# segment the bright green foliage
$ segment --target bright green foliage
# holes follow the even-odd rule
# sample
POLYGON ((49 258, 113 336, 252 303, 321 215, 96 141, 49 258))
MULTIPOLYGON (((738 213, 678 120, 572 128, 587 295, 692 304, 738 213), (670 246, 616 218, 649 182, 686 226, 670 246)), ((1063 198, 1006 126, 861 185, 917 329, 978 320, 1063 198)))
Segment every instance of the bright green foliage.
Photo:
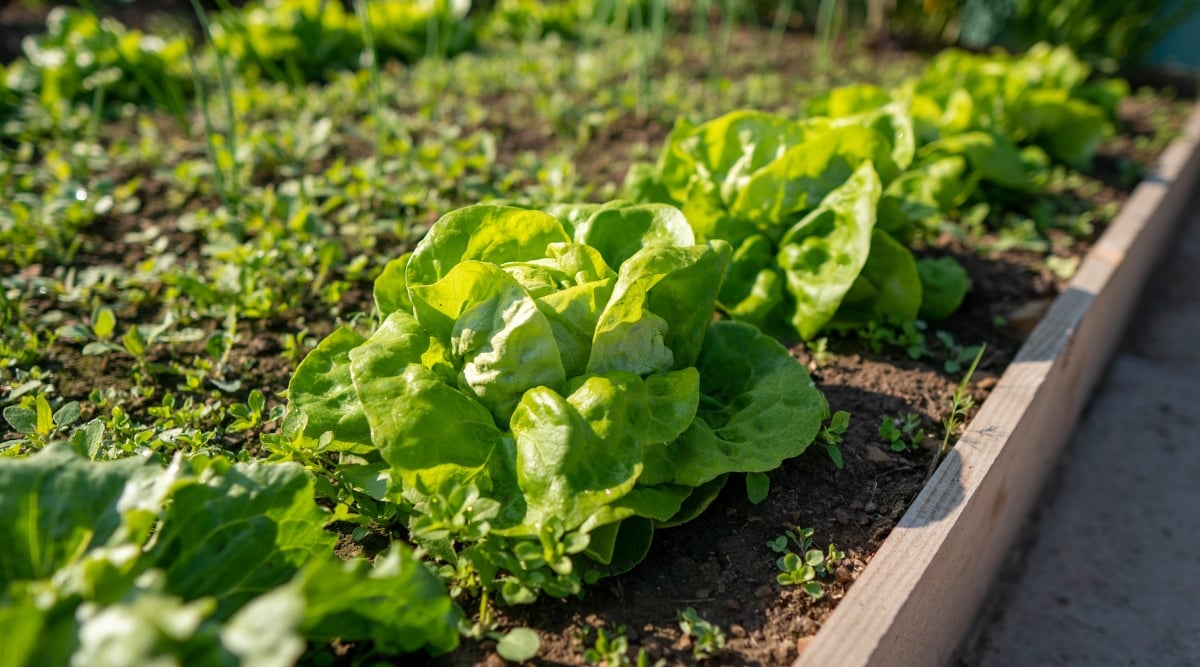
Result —
POLYGON ((615 25, 626 26, 632 24, 643 25, 649 21, 648 9, 653 0, 494 0, 487 23, 487 30, 492 35, 502 35, 522 39, 536 38, 552 33, 572 38, 580 37, 589 30, 615 25))
POLYGON ((7 74, 7 85, 15 91, 37 96, 42 106, 56 115, 64 113, 66 106, 79 101, 95 104, 97 99, 115 102, 153 102, 164 108, 177 110, 191 87, 185 58, 187 43, 182 37, 166 39, 126 28, 114 20, 98 18, 93 12, 57 7, 47 17, 46 33, 23 41, 25 61, 16 62, 7 74))
POLYGON ((730 247, 719 240, 700 246, 679 211, 661 204, 614 204, 552 207, 547 212, 494 205, 473 206, 444 215, 411 254, 389 265, 375 283, 382 324, 367 338, 344 328, 321 343, 298 367, 289 388, 290 408, 302 425, 295 428, 307 447, 355 451, 387 470, 386 498, 416 512, 410 528, 421 542, 454 567, 468 567, 487 590, 496 580, 507 602, 529 602, 541 589, 562 596, 578 589, 580 572, 574 564, 586 549, 589 569, 610 572, 628 569, 645 555, 656 523, 679 523, 704 509, 731 472, 763 472, 802 452, 815 438, 826 404, 805 371, 781 345, 743 324, 711 321, 730 247))
MULTIPOLYGON (((218 14, 214 27, 215 47, 245 70, 255 71, 277 80, 299 82, 328 78, 337 70, 358 69, 366 45, 363 27, 358 17, 341 3, 322 0, 264 0, 241 9, 218 14)), ((476 37, 475 21, 466 15, 471 3, 453 0, 373 0, 365 4, 378 59, 411 62, 427 55, 450 56, 470 48, 476 37)))
MULTIPOLYGON (((910 85, 913 117, 922 139, 927 141, 973 131, 990 133, 997 145, 986 150, 976 147, 966 156, 977 171, 981 162, 998 151, 1010 150, 1004 143, 1037 145, 1058 160, 1078 168, 1086 167, 1106 133, 1115 110, 1106 100, 1128 95, 1128 87, 1120 79, 1089 83, 1090 68, 1079 60, 1068 48, 1038 44, 1019 57, 1000 54, 978 55, 956 50, 946 50, 933 59, 922 76, 910 85)), ((998 181, 1011 187, 1017 184, 998 181)))
MULTIPOLYGON (((733 258, 718 300, 722 309, 736 319, 752 323, 772 333, 809 339, 833 322, 852 325, 875 319, 903 322, 914 318, 922 296, 914 264, 906 249, 873 233, 884 182, 892 182, 912 161, 915 148, 911 117, 897 104, 837 118, 819 117, 799 122, 761 112, 736 111, 697 127, 681 120, 666 142, 655 169, 632 170, 627 185, 634 197, 668 200, 681 206, 699 240, 722 239, 734 245, 733 258), (857 283, 873 250, 879 256, 873 264, 875 284, 857 283), (838 312, 853 286, 857 307, 838 312)), ((836 98, 828 103, 840 111, 854 111, 856 100, 836 98)))
POLYGON ((327 516, 314 502, 313 479, 298 466, 283 464, 230 464, 223 459, 194 458, 188 466, 178 457, 166 468, 144 456, 100 464, 81 458, 65 445, 54 445, 26 459, 0 460, 0 511, 13 519, 0 525, 0 617, 15 621, 0 625, 0 636, 11 665, 64 664, 128 665, 168 659, 173 664, 292 664, 304 649, 305 641, 373 639, 384 652, 447 651, 456 645, 458 611, 442 587, 404 545, 396 545, 373 565, 359 559, 341 563, 332 553, 334 537, 323 529, 327 516))
POLYGON ((723 312, 777 335, 812 339, 825 329, 881 325, 906 326, 920 316, 942 319, 956 311, 969 287, 964 272, 949 259, 918 265, 905 244, 933 237, 965 205, 995 189, 1031 193, 1045 186, 1051 157, 1079 169, 1087 165, 1110 127, 1116 101, 1128 91, 1122 81, 1086 83, 1090 70, 1067 49, 1039 45, 1023 56, 981 56, 953 50, 937 55, 922 75, 892 90, 861 84, 836 88, 808 103, 808 119, 795 120, 754 111, 736 111, 698 126, 680 119, 665 143, 655 165, 635 165, 627 175, 626 190, 633 199, 679 204, 700 240, 721 239, 733 244, 732 261, 718 301, 723 312))

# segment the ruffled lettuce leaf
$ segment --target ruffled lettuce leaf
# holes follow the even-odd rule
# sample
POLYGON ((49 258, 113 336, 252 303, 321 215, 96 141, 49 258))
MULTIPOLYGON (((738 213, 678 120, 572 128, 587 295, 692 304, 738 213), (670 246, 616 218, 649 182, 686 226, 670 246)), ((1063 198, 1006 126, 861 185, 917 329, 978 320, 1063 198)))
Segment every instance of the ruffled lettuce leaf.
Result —
POLYGON ((1 523, 0 601, 0 636, 7 664, 242 664, 268 667, 294 663, 309 641, 377 639, 388 651, 448 651, 456 645, 458 612, 440 582, 403 547, 374 566, 360 560, 342 564, 333 554, 334 535, 323 530, 328 516, 315 502, 313 477, 294 464, 239 463, 195 457, 188 466, 179 456, 165 467, 151 457, 98 463, 84 459, 66 445, 53 445, 24 460, 0 459, 0 505, 23 520, 1 523))
POLYGON ((823 200, 820 206, 806 216, 786 233, 780 243, 777 261, 786 278, 787 291, 794 304, 791 322, 796 331, 806 340, 815 336, 833 317, 844 297, 858 278, 869 257, 876 209, 882 187, 870 163, 859 168, 852 177, 823 200))
POLYGON ((712 324, 696 366, 701 378, 701 398, 696 420, 676 441, 647 447, 642 482, 649 485, 668 484, 699 487, 731 472, 763 472, 777 468, 784 460, 801 454, 814 439, 827 409, 825 400, 802 365, 798 364, 781 344, 744 323, 724 321, 712 324))

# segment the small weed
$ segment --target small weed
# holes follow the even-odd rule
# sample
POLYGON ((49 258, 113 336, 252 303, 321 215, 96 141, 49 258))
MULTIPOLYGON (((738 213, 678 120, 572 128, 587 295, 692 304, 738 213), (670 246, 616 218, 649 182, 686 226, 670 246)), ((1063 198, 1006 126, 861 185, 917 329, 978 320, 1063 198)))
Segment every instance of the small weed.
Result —
POLYGON ((905 323, 898 328, 871 322, 865 327, 860 327, 854 331, 854 335, 873 352, 878 353, 882 352, 885 347, 903 349, 910 358, 916 360, 928 354, 928 345, 925 337, 926 323, 920 319, 905 323))
POLYGON ((688 607, 683 611, 678 613, 680 630, 693 639, 693 655, 700 660, 704 660, 714 657, 724 649, 725 639, 723 631, 716 625, 704 619, 692 607, 688 607))
POLYGON ((666 663, 662 659, 651 664, 649 656, 644 648, 639 649, 635 660, 631 660, 628 655, 629 647, 625 626, 619 624, 610 632, 604 628, 597 628, 597 637, 592 645, 588 646, 591 628, 584 627, 576 631, 575 638, 583 647, 583 659, 587 664, 605 667, 662 667, 666 663))
POLYGON ((894 417, 885 417, 879 427, 878 432, 880 436, 889 446, 892 451, 897 452, 914 451, 920 448, 925 439, 926 435, 918 415, 910 412, 894 417))
POLYGON ((952 395, 951 400, 950 412, 942 421, 944 432, 942 443, 931 460, 926 476, 927 481, 932 476, 941 458, 947 454, 953 445, 951 439, 964 423, 970 411, 974 406, 974 398, 965 390, 986 349, 986 345, 981 345, 969 368, 952 395))
POLYGON ((3 410, 3 417, 13 429, 24 437, 0 444, 0 449, 25 446, 34 449, 45 448, 66 427, 77 421, 81 413, 80 402, 72 401, 64 404, 56 410, 52 409, 45 394, 38 394, 36 398, 27 396, 17 405, 10 405, 3 410))
POLYGON ((827 337, 820 337, 806 344, 809 353, 813 364, 817 367, 822 367, 828 364, 833 355, 828 350, 828 345, 829 341, 827 337))
POLYGON ((949 332, 942 330, 938 330, 935 335, 944 348, 943 368, 946 373, 953 374, 959 372, 964 366, 981 353, 983 345, 976 345, 964 346, 957 343, 949 332))
MULTIPOLYGON (((945 455, 951 447, 950 438, 961 427, 970 411, 974 406, 974 398, 965 390, 986 349, 986 345, 980 345, 973 361, 957 387, 951 398, 951 411, 943 421, 944 433, 943 441, 939 450, 939 455, 945 455)), ((936 464, 937 456, 932 463, 936 464)))
POLYGON ((819 599, 825 595, 824 587, 817 578, 832 576, 838 564, 846 555, 833 544, 829 544, 826 551, 814 548, 814 528, 792 528, 768 543, 767 546, 777 553, 782 554, 776 561, 777 567, 780 571, 776 577, 778 583, 783 586, 798 585, 813 599, 819 599), (789 543, 795 547, 796 551, 789 550, 789 543))
POLYGON ((817 437, 817 443, 822 446, 837 468, 841 469, 844 463, 840 448, 843 437, 849 425, 850 413, 843 411, 838 411, 832 415, 827 425, 823 426, 817 437))

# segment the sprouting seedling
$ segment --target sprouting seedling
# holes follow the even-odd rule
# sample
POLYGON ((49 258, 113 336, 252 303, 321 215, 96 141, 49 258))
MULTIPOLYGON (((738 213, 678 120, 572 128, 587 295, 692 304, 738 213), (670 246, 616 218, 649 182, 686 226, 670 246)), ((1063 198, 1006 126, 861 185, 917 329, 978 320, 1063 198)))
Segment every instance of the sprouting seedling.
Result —
POLYGON ((776 575, 777 582, 784 586, 799 585, 812 599, 819 599, 825 595, 824 587, 818 579, 832 575, 845 554, 830 543, 825 551, 814 548, 814 528, 793 528, 766 544, 777 553, 783 554, 775 561, 780 572, 776 575), (797 550, 793 551, 788 548, 789 542, 796 546, 797 550))
POLYGON ((640 648, 637 654, 636 660, 631 660, 628 655, 629 646, 625 625, 618 625, 610 632, 604 628, 597 628, 597 637, 592 645, 588 646, 591 628, 585 627, 576 631, 574 637, 583 647, 583 659, 587 664, 605 667, 662 667, 666 663, 663 659, 652 663, 645 648, 640 648))
POLYGON ((970 411, 974 406, 974 398, 965 390, 986 349, 986 344, 980 346, 973 361, 951 397, 951 408, 949 413, 942 421, 944 430, 943 441, 931 461, 925 479, 931 477, 941 457, 947 454, 952 446, 950 441, 952 437, 962 425, 970 411))
POLYGON ((29 445, 36 449, 41 449, 50 443, 61 430, 77 421, 81 413, 80 403, 76 401, 67 402, 57 410, 53 410, 44 394, 38 394, 34 400, 23 400, 21 404, 6 407, 3 412, 4 419, 15 430, 24 437, 20 440, 4 443, 4 445, 29 445))
POLYGON ((820 337, 810 342, 806 346, 812 359, 812 363, 817 367, 821 367, 828 364, 832 356, 828 349, 828 345, 829 341, 827 337, 820 337))
POLYGON ((925 439, 926 434, 921 425, 920 417, 916 414, 910 412, 894 417, 885 417, 879 427, 878 432, 880 436, 889 446, 892 451, 899 452, 909 451, 918 449, 925 439))
POLYGON ((832 415, 828 425, 824 426, 817 436, 817 443, 822 446, 837 468, 842 468, 844 463, 839 446, 848 427, 851 414, 845 411, 838 411, 832 415))
POLYGON ((957 343, 949 332, 938 330, 935 335, 944 347, 945 353, 943 368, 946 373, 957 373, 966 364, 979 354, 983 346, 979 345, 964 346, 957 343))
POLYGON ((967 387, 973 374, 977 368, 986 349, 986 344, 981 344, 971 364, 951 397, 951 411, 943 421, 944 431, 943 441, 939 451, 942 456, 948 451, 951 445, 949 440, 964 422, 969 412, 974 406, 974 399, 967 391, 967 387))
POLYGON ((693 654, 697 659, 702 660, 714 657, 724 649, 725 639, 723 631, 715 624, 700 617, 694 608, 688 607, 678 614, 680 630, 693 639, 693 654))

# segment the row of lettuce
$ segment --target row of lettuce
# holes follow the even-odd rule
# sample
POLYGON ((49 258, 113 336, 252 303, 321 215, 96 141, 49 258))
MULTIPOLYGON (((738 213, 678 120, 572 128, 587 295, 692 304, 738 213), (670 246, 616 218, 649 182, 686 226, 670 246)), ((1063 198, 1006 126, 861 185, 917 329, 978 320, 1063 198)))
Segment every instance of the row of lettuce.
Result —
POLYGON ((548 32, 577 36, 590 28, 629 23, 632 12, 646 13, 647 0, 564 0, 549 3, 505 0, 473 7, 470 0, 373 0, 355 3, 349 11, 344 3, 321 0, 266 0, 204 16, 210 41, 206 49, 196 49, 186 32, 170 35, 148 34, 83 9, 57 7, 49 12, 45 32, 22 41, 23 58, 0 68, 0 111, 16 109, 24 98, 37 100, 40 108, 61 114, 63 105, 79 103, 105 105, 117 103, 153 104, 168 110, 180 111, 197 87, 197 63, 216 55, 249 81, 268 79, 296 85, 329 79, 339 72, 361 70, 371 60, 410 63, 424 57, 448 57, 473 48, 488 40, 536 37, 548 32))
POLYGON ((1129 91, 1120 79, 1089 82, 1090 70, 1065 48, 1040 45, 1021 56, 975 55, 951 49, 935 57, 922 76, 892 90, 864 84, 838 88, 809 104, 809 117, 799 120, 753 111, 738 111, 697 126, 681 118, 667 140, 656 163, 635 165, 627 180, 628 195, 636 200, 668 203, 681 209, 701 242, 719 239, 734 246, 731 266, 718 298, 723 312, 778 337, 809 340, 830 329, 854 329, 872 322, 894 325, 947 318, 959 307, 969 288, 968 274, 950 257, 915 258, 908 246, 925 244, 970 203, 1038 194, 1047 186, 1053 162, 1086 169, 1115 119, 1116 105, 1129 91))
POLYGON ((0 459, 0 511, 16 520, 0 523, 0 640, 4 664, 139 664, 164 657, 188 664, 291 664, 331 640, 370 642, 379 653, 452 650, 461 637, 486 635, 489 599, 515 604, 579 593, 586 583, 630 569, 645 557, 657 530, 685 523, 703 511, 733 476, 768 472, 810 448, 830 410, 803 366, 778 342, 876 323, 891 325, 951 315, 969 292, 968 276, 952 259, 935 257, 923 243, 970 201, 1039 192, 1054 161, 1084 167, 1107 132, 1124 84, 1089 81, 1089 71, 1066 50, 1039 47, 1020 57, 942 53, 921 77, 893 90, 851 85, 812 102, 804 120, 742 110, 699 125, 680 120, 655 163, 630 170, 627 202, 547 205, 539 210, 483 203, 446 214, 411 252, 389 262, 374 284, 376 318, 327 336, 294 371, 282 432, 261 439, 272 462, 232 464, 221 458, 93 462, 100 438, 87 431, 23 460, 0 459), (410 539, 424 557, 399 538, 372 562, 334 556, 333 521, 410 539), (481 603, 474 626, 458 605, 467 599, 481 603))

